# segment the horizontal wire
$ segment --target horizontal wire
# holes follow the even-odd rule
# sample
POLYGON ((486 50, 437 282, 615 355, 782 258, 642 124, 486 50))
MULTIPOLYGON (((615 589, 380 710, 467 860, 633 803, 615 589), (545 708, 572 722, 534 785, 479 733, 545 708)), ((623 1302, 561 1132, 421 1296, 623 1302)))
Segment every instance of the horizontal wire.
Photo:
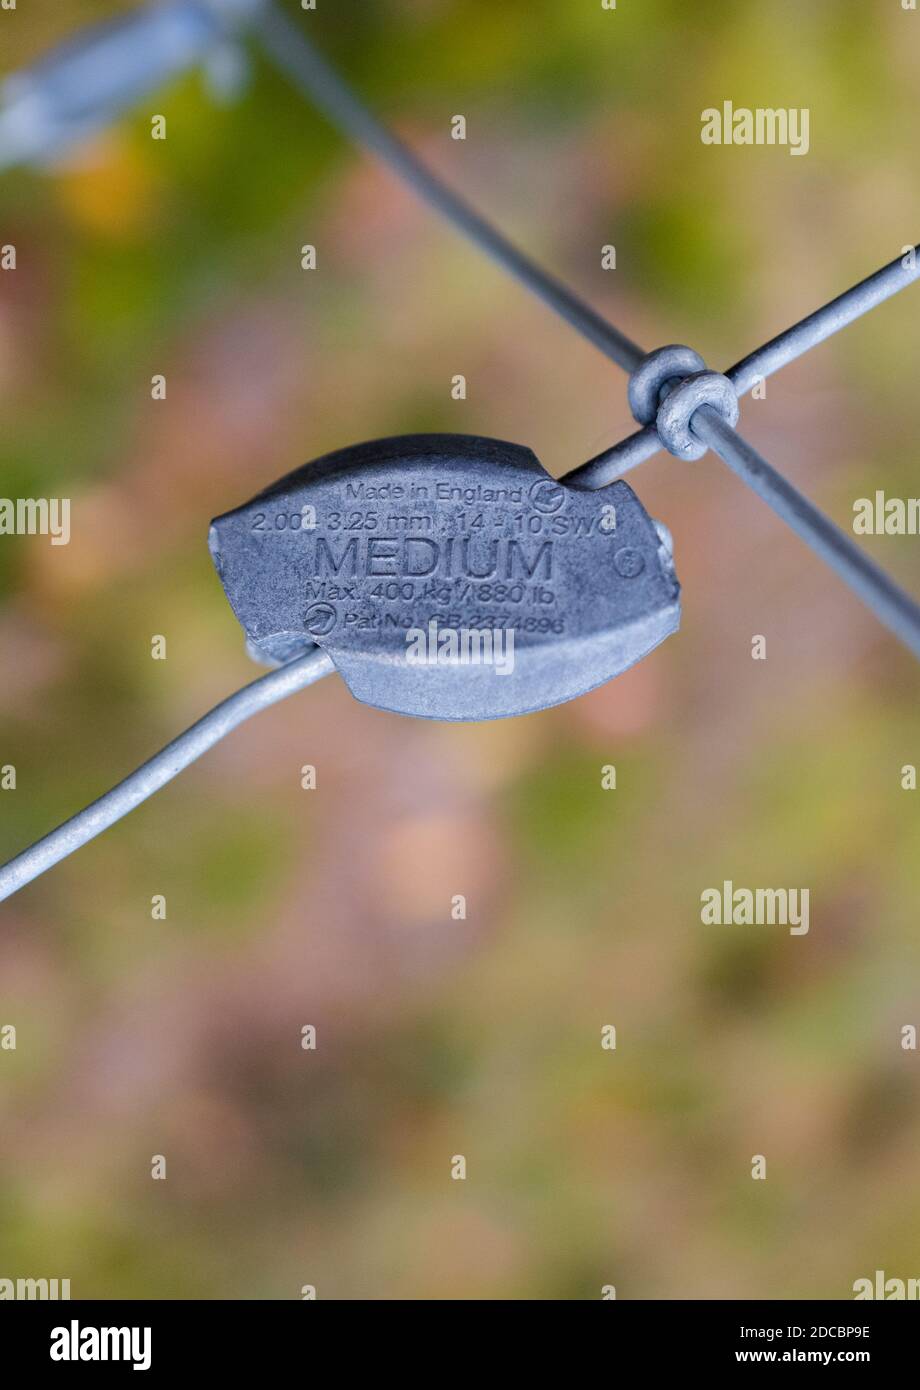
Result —
POLYGON ((334 69, 315 49, 299 28, 280 9, 270 4, 257 15, 254 27, 270 57, 334 125, 379 157, 429 204, 624 370, 631 373, 645 357, 645 351, 563 284, 530 259, 431 172, 424 163, 371 113, 334 69))
POLYGON ((920 659, 920 605, 903 590, 842 531, 727 424, 712 406, 702 405, 694 412, 690 426, 693 434, 715 451, 734 472, 831 568, 841 577, 883 624, 920 659))
POLYGON ((331 659, 321 650, 314 647, 308 654, 265 675, 231 695, 108 792, 0 868, 0 901, 4 900, 122 818, 163 787, 246 719, 315 682, 335 670, 331 659))

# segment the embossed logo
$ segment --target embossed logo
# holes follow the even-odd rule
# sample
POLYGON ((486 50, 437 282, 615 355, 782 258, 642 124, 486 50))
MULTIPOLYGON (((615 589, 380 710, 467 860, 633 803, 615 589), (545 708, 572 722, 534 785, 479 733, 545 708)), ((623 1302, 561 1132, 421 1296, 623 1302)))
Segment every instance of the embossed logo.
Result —
POLYGON ((562 507, 566 499, 565 489, 549 479, 539 479, 530 487, 529 494, 531 502, 537 511, 548 515, 558 512, 562 507))
POLYGON ((307 610, 304 621, 306 631, 317 637, 328 634, 335 625, 337 616, 334 608, 328 603, 319 602, 311 605, 307 610))
POLYGON ((614 565, 618 573, 625 578, 635 578, 642 572, 645 566, 645 561, 641 552, 637 549, 630 547, 624 547, 616 551, 614 558, 614 565))

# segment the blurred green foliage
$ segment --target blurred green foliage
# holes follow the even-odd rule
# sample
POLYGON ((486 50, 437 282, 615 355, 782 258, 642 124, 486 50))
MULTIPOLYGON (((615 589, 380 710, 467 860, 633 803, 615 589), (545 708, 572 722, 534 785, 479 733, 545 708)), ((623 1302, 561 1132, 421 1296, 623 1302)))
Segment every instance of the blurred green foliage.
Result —
MULTIPOLYGON (((636 476, 637 490, 674 533, 686 604, 685 630, 635 672, 569 707, 500 726, 424 726, 360 708, 333 681, 261 718, 149 805, 0 910, 0 1022, 17 1024, 18 1050, 0 1053, 0 1275, 71 1277, 75 1297, 296 1297, 307 1282, 323 1297, 597 1297, 608 1282, 624 1297, 847 1297, 858 1276, 919 1274, 917 1054, 900 1050, 900 1027, 917 1020, 917 811, 899 769, 920 760, 915 668, 817 563, 715 464, 657 460, 636 476), (811 886, 811 933, 700 925, 699 892, 729 877, 739 884, 811 886), (767 634, 768 661, 750 660, 752 634, 767 634), (167 1182, 150 1181, 151 1155, 167 1155, 167 1182), (454 1153, 467 1155, 467 1182, 449 1180, 454 1153), (768 1181, 750 1180, 752 1155, 767 1155, 768 1181), (299 789, 304 763, 317 766, 317 792, 299 789), (450 919, 453 894, 467 894, 467 920, 450 919), (167 920, 150 919, 152 895, 167 896, 167 920), (306 1023, 319 1029, 315 1053, 299 1046, 306 1023), (601 790, 603 765, 617 765, 617 790, 601 790), (599 1046, 606 1023, 618 1028, 615 1053, 599 1046)), ((0 276, 0 389, 4 494, 73 496, 74 540, 65 551, 28 537, 0 541, 0 763, 17 765, 17 791, 0 793, 2 850, 10 853, 95 795, 251 673, 206 553, 207 520, 310 456, 363 438, 427 427, 518 438, 561 472, 629 430, 622 380, 345 143, 257 58, 247 91, 225 106, 190 76, 55 169, 3 177, 0 239, 20 248, 16 276, 0 276), (307 278, 298 263, 302 243, 317 244, 320 269, 307 278), (168 139, 149 140, 150 111, 167 114, 168 139), (455 370, 471 383, 467 402, 449 398, 455 370), (150 661, 151 635, 167 636, 168 660, 150 661), (155 372, 169 381, 164 403, 148 393, 155 372)), ((302 16, 361 91, 481 207, 645 343, 690 341, 721 367, 918 239, 913 110, 920 63, 920 19, 892 2, 588 4, 388 1, 302 16), (700 110, 723 101, 811 108, 811 153, 701 146, 700 110), (467 144, 448 139, 454 112, 468 114, 467 144), (605 242, 617 244, 616 274, 599 269, 605 242)), ((916 303, 906 294, 779 377, 744 410, 745 431, 846 526, 854 496, 916 493, 920 400, 910 385, 918 344, 916 303)), ((9 71, 115 5, 61 0, 0 15, 9 71)), ((869 548, 919 591, 916 540, 883 538, 869 548)))

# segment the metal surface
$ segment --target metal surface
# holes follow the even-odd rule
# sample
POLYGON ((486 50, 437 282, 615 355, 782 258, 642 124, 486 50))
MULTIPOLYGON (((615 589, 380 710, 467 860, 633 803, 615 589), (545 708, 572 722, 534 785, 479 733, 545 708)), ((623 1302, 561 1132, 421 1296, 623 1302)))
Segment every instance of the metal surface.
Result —
POLYGON ((130 775, 121 783, 0 868, 0 901, 14 893, 115 823, 159 790, 246 719, 329 674, 334 667, 324 652, 314 649, 295 662, 258 679, 225 700, 130 775))
MULTIPOLYGON (((725 374, 732 383, 739 398, 748 393, 757 384, 830 337, 920 278, 920 245, 917 245, 839 296, 790 327, 728 369, 725 374)), ((598 454, 566 477, 584 486, 603 487, 649 459, 665 447, 653 422, 656 412, 651 406, 647 380, 655 375, 652 365, 660 356, 693 350, 671 346, 650 352, 631 379, 630 389, 643 404, 642 412, 632 409, 634 416, 645 427, 598 454)))
POLYGON ((310 463, 212 524, 210 543, 215 565, 254 656, 273 662, 289 660, 313 640, 329 654, 353 695, 367 704, 413 716, 444 720, 480 720, 519 715, 569 700, 613 678, 647 654, 680 625, 679 589, 667 544, 630 488, 621 482, 601 495, 558 485, 528 449, 500 441, 460 435, 418 435, 366 442, 310 463), (418 661, 418 633, 430 658, 439 650, 446 659, 418 661), (450 660, 450 645, 479 659, 450 660))
POLYGON ((631 414, 642 425, 651 424, 655 421, 665 390, 669 384, 680 382, 693 373, 706 370, 705 360, 695 350, 684 345, 672 344, 654 350, 648 354, 630 376, 627 393, 631 414))
POLYGON ((720 373, 709 371, 694 372, 675 385, 667 394, 659 406, 656 421, 657 432, 663 444, 674 456, 687 461, 697 460, 705 454, 706 448, 692 431, 691 423, 696 413, 704 404, 717 411, 729 428, 736 424, 739 416, 739 408, 737 396, 729 379, 720 373))
MULTIPOLYGON (((382 159, 430 204, 632 376, 630 402, 645 427, 554 483, 525 449, 478 439, 475 445, 500 452, 476 464, 489 474, 529 476, 564 520, 592 522, 585 506, 612 504, 626 553, 609 565, 609 536, 593 529, 565 538, 556 604, 576 618, 573 633, 525 632, 523 659, 540 705, 567 698, 617 673, 676 628, 679 617, 678 591, 664 529, 653 524, 620 476, 669 442, 674 453, 687 455, 694 439, 715 449, 742 479, 831 566, 912 651, 920 656, 920 607, 730 427, 738 396, 920 276, 909 256, 897 259, 737 363, 727 374, 734 396, 719 388, 719 411, 693 397, 692 369, 713 378, 693 349, 669 348, 646 355, 641 348, 516 248, 430 172, 402 142, 381 125, 282 12, 260 0, 169 0, 91 30, 30 72, 7 80, 0 95, 0 166, 52 157, 60 148, 110 120, 143 93, 197 60, 226 34, 215 29, 215 19, 257 19, 264 49, 331 120, 382 159), (666 353, 688 353, 687 361, 661 375, 666 353), (597 505, 587 502, 588 490, 609 488, 597 505), (545 658, 553 651, 564 671, 554 674, 545 658), (594 589, 600 574, 614 589, 594 589)), ((248 516, 252 504, 215 522, 215 555, 245 626, 251 626, 258 654, 278 660, 302 652, 311 621, 358 697, 381 703, 400 665, 385 625, 352 633, 337 596, 330 626, 296 605, 269 551, 246 554, 243 535, 230 536, 231 518, 248 516), (264 574, 247 597, 245 574, 253 558, 264 574)), ((314 649, 234 695, 113 790, 0 870, 0 899, 13 892, 138 805, 249 715, 332 670, 330 655, 314 649)), ((419 674, 394 679, 395 708, 442 718, 480 718, 521 711, 528 697, 526 680, 512 699, 493 676, 488 692, 475 680, 454 697, 455 667, 448 682, 422 687, 419 674)), ((316 502, 331 478, 297 472, 261 496, 266 510, 302 481, 316 502)), ((521 522, 555 515, 530 497, 521 522)), ((478 615, 464 604, 446 612, 463 620, 478 615)), ((473 540, 465 522, 451 539, 473 540)), ((502 534, 505 564, 515 535, 502 534)), ((408 567, 406 540, 399 535, 404 568, 408 567)), ((430 517, 442 528, 446 513, 430 517)), ((470 460, 460 453, 461 472, 470 460)))
MULTIPOLYGON (((644 401, 643 414, 651 407, 650 382, 668 353, 686 354, 698 371, 702 358, 681 345, 647 354, 584 306, 555 281, 551 282, 460 201, 372 116, 328 63, 318 55, 303 33, 271 2, 261 13, 256 27, 270 55, 330 119, 394 168, 416 191, 504 265, 633 376, 633 401, 644 401)), ((723 385, 718 387, 721 411, 730 418, 736 410, 737 396, 903 288, 917 280, 920 270, 905 256, 890 263, 740 361, 724 375, 735 389, 734 403, 723 385)), ((845 561, 839 543, 828 547, 828 533, 847 540, 819 509, 787 485, 803 505, 795 508, 773 507, 846 580, 877 615, 888 614, 886 625, 914 651, 912 632, 920 619, 920 608, 870 561, 855 565, 856 547, 847 541, 845 561), (902 596, 892 608, 891 592, 902 596)), ((605 488, 663 447, 659 421, 678 457, 700 457, 690 435, 705 441, 708 418, 701 431, 692 428, 693 410, 678 414, 674 403, 662 417, 559 480, 565 485, 589 489, 605 488)), ((734 437, 737 458, 755 452, 721 420, 721 437, 734 437)), ((658 387, 672 378, 669 371, 658 387)))

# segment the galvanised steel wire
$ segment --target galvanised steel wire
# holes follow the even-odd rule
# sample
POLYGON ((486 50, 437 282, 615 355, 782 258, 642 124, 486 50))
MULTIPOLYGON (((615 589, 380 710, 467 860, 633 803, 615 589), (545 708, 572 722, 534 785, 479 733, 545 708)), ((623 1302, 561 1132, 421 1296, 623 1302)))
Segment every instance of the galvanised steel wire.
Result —
POLYGON ((59 155, 75 142, 110 123, 145 96, 191 68, 208 62, 231 43, 264 0, 164 0, 103 21, 75 35, 28 71, 7 77, 0 88, 0 171, 22 163, 45 162, 59 155))
POLYGON ((920 606, 902 589, 843 532, 750 445, 734 431, 712 407, 703 404, 693 415, 690 428, 699 439, 713 449, 752 490, 831 568, 839 575, 873 612, 880 621, 920 659, 920 606))
POLYGON ((903 254, 751 353, 726 372, 739 395, 747 394, 758 380, 768 377, 920 278, 920 244, 906 249, 903 254))
POLYGON ((330 657, 316 647, 307 654, 263 676, 234 693, 122 781, 118 785, 0 868, 0 902, 8 897, 111 826, 159 790, 243 722, 264 709, 323 678, 335 669, 330 657))
MULTIPOLYGON (((220 7, 255 20, 262 43, 272 58, 331 120, 381 158, 438 211, 626 371, 634 374, 647 357, 640 347, 556 279, 536 265, 452 191, 370 113, 345 82, 280 10, 262 0, 185 0, 191 18, 220 7)), ((105 795, 0 868, 0 900, 6 898, 130 812, 250 716, 330 673, 335 668, 326 654, 316 649, 233 694, 105 795)), ((920 607, 728 424, 711 405, 700 405, 688 419, 688 431, 711 448, 818 554, 916 655, 920 656, 920 607)), ((896 260, 741 360, 726 375, 738 396, 918 278, 920 272, 909 258, 896 260)), ((5 133, 17 159, 52 155, 55 130, 50 118, 38 149, 23 143, 30 120, 56 111, 74 117, 74 107, 58 106, 41 84, 71 70, 51 60, 25 79, 6 85, 7 110, 0 112, 0 168, 4 163, 2 144, 5 133), (22 93, 30 91, 37 104, 21 106, 22 93)), ((567 483, 598 489, 659 450, 663 440, 652 423, 566 476, 567 483)), ((130 93, 150 86, 152 66, 141 59, 132 86, 117 80, 106 87, 106 111, 81 108, 79 124, 86 131, 124 107, 130 93)), ((118 44, 145 31, 147 10, 116 26, 118 44)), ((83 73, 100 72, 91 34, 73 51, 84 65, 83 73)), ((183 52, 179 66, 187 65, 207 47, 201 30, 194 53, 183 52)), ((182 0, 173 0, 169 7, 178 32, 183 32, 182 0)), ((62 118, 58 136, 64 143, 80 134, 62 118)), ((163 77, 171 70, 167 46, 157 57, 163 77)), ((112 25, 99 27, 100 40, 112 44, 112 25)))
MULTIPOLYGON (((920 245, 905 249, 902 255, 743 358, 725 373, 734 386, 737 396, 745 395, 758 383, 793 361, 895 294, 920 279, 920 245)), ((569 480, 577 479, 580 485, 598 488, 605 486, 659 452, 663 447, 655 425, 649 425, 591 459, 567 476, 569 480)))
MULTIPOLYGON (((281 10, 269 2, 257 15, 255 28, 271 56, 317 106, 346 133, 378 155, 433 206, 493 256, 513 269, 518 278, 627 370, 636 371, 646 354, 592 311, 586 320, 581 303, 490 229, 377 120, 281 10)), ((920 653, 920 607, 861 552, 859 548, 721 419, 718 432, 711 423, 715 413, 709 406, 697 431, 694 417, 689 427, 715 451, 838 574, 881 621, 918 657, 920 653)), ((920 271, 906 256, 887 265, 737 363, 727 374, 738 396, 751 389, 758 379, 773 373, 917 279, 920 271)), ((633 466, 663 447, 654 423, 560 480, 581 487, 602 488, 633 466)))
POLYGON ((334 124, 386 163, 402 180, 496 262, 502 266, 626 372, 634 371, 646 352, 568 288, 525 255, 432 172, 414 152, 376 118, 338 74, 280 9, 269 3, 256 15, 255 30, 269 56, 334 124))

